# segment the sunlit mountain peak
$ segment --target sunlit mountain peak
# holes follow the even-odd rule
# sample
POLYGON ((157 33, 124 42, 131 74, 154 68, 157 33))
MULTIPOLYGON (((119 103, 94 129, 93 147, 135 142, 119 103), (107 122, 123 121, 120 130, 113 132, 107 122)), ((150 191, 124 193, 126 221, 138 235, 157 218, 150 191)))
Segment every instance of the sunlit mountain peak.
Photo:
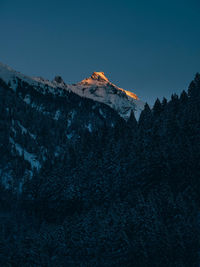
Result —
POLYGON ((100 81, 104 81, 109 82, 108 78, 105 76, 104 72, 94 72, 91 77, 91 79, 100 81))

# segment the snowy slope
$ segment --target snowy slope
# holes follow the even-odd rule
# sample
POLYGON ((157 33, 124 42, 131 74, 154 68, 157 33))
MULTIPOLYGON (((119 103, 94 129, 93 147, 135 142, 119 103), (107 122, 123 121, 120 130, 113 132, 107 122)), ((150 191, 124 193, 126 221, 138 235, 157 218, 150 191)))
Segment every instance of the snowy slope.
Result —
POLYGON ((118 87, 109 81, 103 72, 94 72, 90 78, 87 78, 82 81, 78 83, 73 85, 69 85, 65 84, 61 77, 57 76, 52 82, 39 77, 29 77, 18 72, 14 70, 8 66, 0 63, 0 78, 6 82, 14 91, 17 86, 17 78, 18 78, 28 83, 36 88, 37 91, 38 85, 40 88, 44 88, 47 86, 50 93, 54 94, 58 94, 62 95, 63 90, 71 91, 76 94, 82 97, 92 99, 95 101, 103 103, 109 106, 118 112, 120 116, 125 119, 129 118, 131 111, 135 111, 134 112, 137 119, 145 104, 140 100, 138 98, 134 93, 130 92, 118 87), (58 92, 58 88, 60 89, 58 92))
POLYGON ((130 92, 118 87, 109 81, 103 72, 94 72, 90 78, 85 79, 79 83, 69 86, 70 90, 79 95, 83 97, 89 98, 102 103, 106 104, 117 111, 122 117, 126 119, 130 117, 131 110, 133 110, 137 118, 142 110, 144 106, 144 104, 134 93, 130 92))
MULTIPOLYGON (((38 85, 42 88, 43 88, 47 85, 48 85, 52 93, 55 93, 56 90, 55 90, 58 86, 57 83, 53 82, 51 82, 48 80, 46 80, 41 77, 30 77, 25 75, 21 73, 16 71, 8 66, 0 62, 0 79, 1 79, 8 84, 9 84, 12 89, 15 90, 17 86, 17 78, 21 79, 21 80, 26 82, 31 85, 37 87, 38 85)), ((60 85, 59 87, 62 87, 64 90, 65 85, 60 85)))

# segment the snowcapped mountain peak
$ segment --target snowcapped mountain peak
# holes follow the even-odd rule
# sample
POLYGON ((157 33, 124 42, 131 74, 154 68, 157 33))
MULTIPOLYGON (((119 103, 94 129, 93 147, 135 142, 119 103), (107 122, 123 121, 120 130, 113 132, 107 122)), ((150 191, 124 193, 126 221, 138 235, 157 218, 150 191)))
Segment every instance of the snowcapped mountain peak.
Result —
POLYGON ((131 113, 131 109, 133 111, 138 119, 140 113, 144 106, 144 104, 137 96, 137 95, 132 92, 123 89, 110 82, 108 78, 105 76, 104 72, 94 72, 91 77, 87 78, 76 84, 68 86, 68 89, 77 94, 83 97, 92 99, 95 101, 103 103, 109 106, 117 111, 124 119, 128 119, 131 113))
POLYGON ((105 76, 104 72, 94 72, 91 77, 91 79, 100 81, 104 81, 109 82, 108 78, 105 76))
POLYGON ((92 73, 91 77, 85 79, 80 82, 80 84, 87 85, 94 85, 103 84, 101 83, 105 84, 109 83, 109 81, 107 77, 105 76, 104 72, 93 72, 93 75, 92 73))
POLYGON ((136 94, 133 94, 135 93, 123 89, 118 87, 109 81, 110 80, 106 77, 104 72, 93 72, 93 73, 90 78, 87 78, 81 81, 79 84, 89 86, 105 86, 109 87, 109 85, 112 90, 113 88, 113 87, 120 91, 124 92, 127 96, 136 100, 140 100, 139 99, 136 94))

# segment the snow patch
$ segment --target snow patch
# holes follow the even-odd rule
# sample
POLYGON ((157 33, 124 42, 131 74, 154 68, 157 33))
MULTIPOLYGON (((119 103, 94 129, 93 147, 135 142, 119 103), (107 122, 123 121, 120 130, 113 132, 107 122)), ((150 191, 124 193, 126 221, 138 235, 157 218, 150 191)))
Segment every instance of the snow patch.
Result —
POLYGON ((92 130, 92 124, 90 122, 87 126, 86 124, 86 127, 89 131, 91 134, 92 130))
POLYGON ((61 115, 60 110, 57 110, 54 116, 54 120, 58 120, 60 117, 60 113, 61 115))
POLYGON ((99 108, 99 112, 101 116, 105 119, 106 118, 106 114, 103 112, 101 108, 99 108))
POLYGON ((67 133, 67 137, 69 140, 73 138, 72 137, 75 135, 73 133, 69 133, 68 135, 67 133))
POLYGON ((38 171, 41 167, 41 166, 40 162, 37 159, 36 155, 30 153, 23 149, 19 144, 15 143, 13 139, 10 137, 9 139, 11 143, 12 143, 19 154, 21 156, 23 155, 25 160, 29 162, 30 163, 32 168, 36 168, 38 171))

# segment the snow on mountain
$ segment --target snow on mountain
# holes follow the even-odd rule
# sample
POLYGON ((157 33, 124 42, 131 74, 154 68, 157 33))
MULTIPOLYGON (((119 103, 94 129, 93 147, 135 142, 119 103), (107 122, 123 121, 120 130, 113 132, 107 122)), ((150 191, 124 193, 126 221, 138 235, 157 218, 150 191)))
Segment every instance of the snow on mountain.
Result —
POLYGON ((18 78, 22 80, 23 81, 27 82, 27 83, 36 87, 36 86, 40 85, 40 87, 45 87, 43 86, 47 85, 51 88, 54 89, 58 88, 57 83, 51 82, 48 80, 46 80, 41 77, 30 77, 21 73, 16 71, 10 67, 0 62, 0 78, 5 82, 14 90, 16 89, 17 85, 17 80, 18 78))
POLYGON ((91 99, 95 101, 103 103, 109 106, 118 112, 121 117, 128 119, 132 110, 135 114, 136 118, 139 118, 139 116, 144 107, 144 103, 133 93, 129 91, 123 89, 117 86, 110 82, 103 72, 94 72, 90 78, 87 78, 76 84, 71 85, 65 84, 60 76, 56 76, 52 82, 44 79, 40 77, 29 77, 14 70, 8 66, 0 63, 0 78, 6 82, 14 91, 17 86, 17 80, 18 78, 28 83, 33 86, 43 88, 45 88, 47 85, 50 93, 55 94, 59 93, 58 92, 57 88, 61 89, 60 94, 62 94, 62 90, 72 91, 74 93, 82 97, 91 99))
POLYGON ((80 82, 74 85, 69 85, 68 88, 75 93, 83 97, 89 98, 94 100, 105 104, 116 110, 122 117, 126 119, 130 117, 131 110, 133 110, 137 119, 145 104, 133 93, 125 90, 117 86, 110 82, 103 72, 94 72, 90 78, 87 78, 80 82))

